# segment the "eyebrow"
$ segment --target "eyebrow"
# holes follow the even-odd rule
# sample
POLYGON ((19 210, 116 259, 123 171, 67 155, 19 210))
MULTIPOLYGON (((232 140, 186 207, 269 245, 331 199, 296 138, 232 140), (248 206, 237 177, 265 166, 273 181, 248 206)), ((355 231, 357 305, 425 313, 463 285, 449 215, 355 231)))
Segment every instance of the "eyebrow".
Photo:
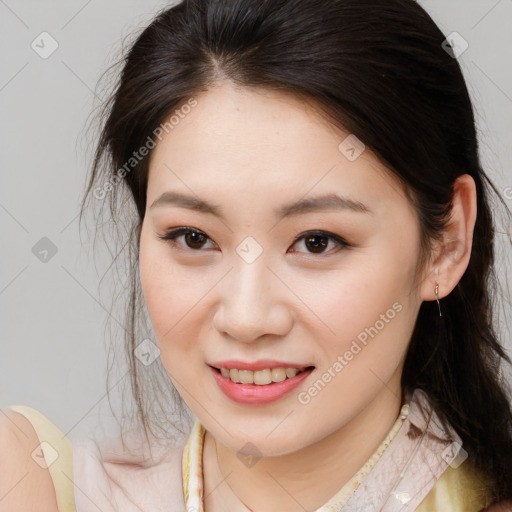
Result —
MULTIPOLYGON (((332 193, 329 194, 303 199, 282 206, 274 210, 275 217, 279 219, 313 212, 338 210, 369 214, 373 213, 369 207, 359 201, 332 193)), ((197 197, 187 195, 173 191, 166 191, 151 204, 150 209, 167 206, 175 206, 189 209, 203 213, 211 214, 220 218, 225 219, 224 213, 222 209, 219 205, 211 203, 197 197)))

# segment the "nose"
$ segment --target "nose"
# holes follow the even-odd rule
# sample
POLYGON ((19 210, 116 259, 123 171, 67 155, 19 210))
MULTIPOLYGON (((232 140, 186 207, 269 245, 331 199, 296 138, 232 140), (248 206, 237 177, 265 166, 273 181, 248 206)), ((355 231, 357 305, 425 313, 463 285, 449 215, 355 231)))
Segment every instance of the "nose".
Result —
POLYGON ((218 332, 240 342, 251 343, 263 337, 283 336, 292 328, 292 318, 287 300, 292 294, 283 283, 268 266, 264 258, 260 257, 250 264, 242 260, 236 261, 232 269, 219 284, 221 297, 213 319, 214 325, 218 332))

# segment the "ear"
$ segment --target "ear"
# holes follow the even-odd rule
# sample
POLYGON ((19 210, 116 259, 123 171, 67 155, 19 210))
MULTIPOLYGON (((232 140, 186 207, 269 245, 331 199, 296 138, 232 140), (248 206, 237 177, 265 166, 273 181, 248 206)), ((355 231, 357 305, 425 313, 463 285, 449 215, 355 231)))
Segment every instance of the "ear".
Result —
POLYGON ((477 213, 477 205, 476 186, 472 176, 465 174, 458 177, 455 181, 452 202, 452 208, 448 224, 444 232, 442 241, 437 243, 434 249, 434 257, 426 270, 426 274, 423 280, 420 291, 422 300, 436 300, 435 290, 436 281, 439 285, 439 299, 449 295, 461 279, 468 266, 470 258, 473 238, 473 234, 477 213))

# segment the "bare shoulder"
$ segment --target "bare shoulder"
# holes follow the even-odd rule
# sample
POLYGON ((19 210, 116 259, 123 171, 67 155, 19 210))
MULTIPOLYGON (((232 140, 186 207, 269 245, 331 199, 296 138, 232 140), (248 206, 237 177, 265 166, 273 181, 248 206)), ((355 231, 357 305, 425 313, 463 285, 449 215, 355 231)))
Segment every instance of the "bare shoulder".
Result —
POLYGON ((39 440, 36 432, 30 421, 21 414, 7 408, 0 411, 0 512, 20 512, 30 510, 38 510, 38 512, 58 512, 57 500, 53 483, 49 470, 36 462, 38 455, 39 440))

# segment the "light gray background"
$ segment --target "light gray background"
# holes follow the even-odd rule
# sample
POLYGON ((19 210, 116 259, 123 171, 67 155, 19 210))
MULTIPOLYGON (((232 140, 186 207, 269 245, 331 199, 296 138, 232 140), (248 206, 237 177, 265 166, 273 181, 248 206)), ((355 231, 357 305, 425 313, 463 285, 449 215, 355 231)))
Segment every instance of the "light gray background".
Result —
MULTIPOLYGON (((158 9, 171 3, 162 1, 108 0, 52 0, 0 0, 1 65, 0 70, 0 129, 1 159, 0 218, 2 232, 0 279, 1 352, 0 357, 0 407, 16 404, 29 405, 39 410, 72 436, 91 421, 105 405, 105 374, 106 370, 105 327, 109 301, 108 290, 99 294, 98 282, 111 260, 104 250, 95 262, 88 237, 79 238, 77 217, 92 149, 85 144, 84 125, 93 108, 94 90, 100 74, 118 55, 122 38, 145 26, 158 9), (44 31, 48 31, 60 46, 48 59, 42 59, 31 47, 31 42, 44 31), (43 237, 50 238, 58 252, 44 264, 34 254, 31 249, 43 237)), ((422 0, 423 4, 446 35, 456 30, 468 41, 469 47, 460 59, 476 108, 484 167, 512 207, 512 150, 510 136, 512 132, 512 0, 422 0)), ((505 283, 504 267, 512 268, 510 246, 498 252, 499 271, 505 283)), ((511 331, 505 330, 508 352, 512 352, 511 331)), ((509 319, 511 308, 509 295, 505 306, 509 319)))

